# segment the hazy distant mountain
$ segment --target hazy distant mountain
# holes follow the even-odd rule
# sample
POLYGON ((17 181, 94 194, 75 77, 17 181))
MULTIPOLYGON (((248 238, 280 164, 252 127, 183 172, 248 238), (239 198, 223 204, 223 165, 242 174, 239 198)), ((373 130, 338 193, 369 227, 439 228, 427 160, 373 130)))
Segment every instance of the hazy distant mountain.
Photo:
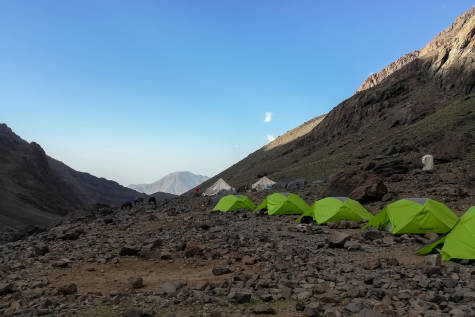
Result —
POLYGON ((128 187, 137 191, 142 192, 148 194, 153 194, 159 192, 172 193, 170 194, 180 195, 185 192, 200 184, 209 179, 209 177, 201 175, 197 175, 187 171, 181 172, 175 172, 167 175, 161 179, 151 184, 145 184, 129 185, 128 187))

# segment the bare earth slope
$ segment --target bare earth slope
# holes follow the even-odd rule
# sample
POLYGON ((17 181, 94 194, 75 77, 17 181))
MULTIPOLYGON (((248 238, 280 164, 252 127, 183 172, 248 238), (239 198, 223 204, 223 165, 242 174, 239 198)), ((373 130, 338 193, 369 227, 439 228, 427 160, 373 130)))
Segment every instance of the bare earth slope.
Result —
POLYGON ((309 180, 322 179, 344 169, 370 169, 376 164, 375 172, 391 177, 391 166, 399 165, 405 168, 394 168, 393 175, 405 169, 404 174, 420 168, 420 158, 429 152, 435 156, 439 172, 455 173, 458 177, 457 184, 469 182, 473 187, 473 179, 469 177, 473 172, 475 161, 475 148, 474 144, 475 128, 475 7, 459 17, 449 28, 442 32, 421 50, 406 55, 378 73, 370 76, 352 97, 344 101, 327 114, 312 130, 288 142, 272 143, 251 154, 246 158, 211 179, 200 187, 205 188, 221 177, 235 187, 254 182, 261 174, 277 180, 290 180, 301 176, 309 180))
POLYGON ((134 199, 139 193, 119 185, 118 183, 73 170, 64 164, 48 156, 39 145, 33 142, 28 143, 15 134, 4 124, 0 124, 0 240, 11 235, 2 235, 6 233, 14 233, 28 226, 44 227, 58 222, 67 212, 96 203, 117 205, 128 199, 134 199))

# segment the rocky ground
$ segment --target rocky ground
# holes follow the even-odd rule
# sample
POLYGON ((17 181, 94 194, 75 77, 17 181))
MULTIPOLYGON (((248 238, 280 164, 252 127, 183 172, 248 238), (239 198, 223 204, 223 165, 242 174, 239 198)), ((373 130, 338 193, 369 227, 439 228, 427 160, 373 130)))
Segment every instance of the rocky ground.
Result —
MULTIPOLYGON (((435 236, 397 236, 373 230, 360 231, 361 224, 346 222, 324 226, 313 224, 295 224, 296 216, 270 216, 245 212, 223 213, 210 211, 217 199, 181 197, 160 203, 157 207, 144 206, 122 211, 105 207, 69 217, 62 225, 19 241, 0 245, 0 315, 37 316, 251 316, 258 315, 291 316, 475 316, 475 264, 468 262, 440 264, 438 256, 419 257, 414 251, 435 236)), ((309 202, 328 189, 315 184, 298 188, 297 192, 309 202)), ((252 199, 258 203, 267 193, 250 193, 252 199)), ((367 206, 376 210, 379 202, 367 206)))

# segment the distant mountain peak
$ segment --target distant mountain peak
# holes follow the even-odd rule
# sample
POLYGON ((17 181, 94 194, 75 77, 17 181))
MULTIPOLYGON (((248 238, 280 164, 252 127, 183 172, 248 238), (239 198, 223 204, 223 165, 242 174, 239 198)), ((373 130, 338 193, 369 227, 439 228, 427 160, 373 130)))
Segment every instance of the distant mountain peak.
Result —
POLYGON ((161 192, 168 193, 176 195, 180 195, 185 192, 200 184, 209 179, 209 177, 201 175, 197 175, 189 171, 179 171, 168 174, 159 180, 150 184, 132 184, 127 187, 148 194, 153 194, 157 192, 161 192))

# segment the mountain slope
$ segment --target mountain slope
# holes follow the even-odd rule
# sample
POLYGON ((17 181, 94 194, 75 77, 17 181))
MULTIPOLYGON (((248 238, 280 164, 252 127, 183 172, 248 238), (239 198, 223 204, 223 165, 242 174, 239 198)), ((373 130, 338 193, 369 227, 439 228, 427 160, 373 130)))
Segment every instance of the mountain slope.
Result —
POLYGON ((171 193, 169 194, 179 195, 191 189, 209 179, 207 176, 197 175, 187 171, 182 172, 176 172, 169 174, 157 181, 151 184, 147 184, 129 185, 128 187, 143 193, 149 194, 153 194, 158 192, 171 193))
POLYGON ((235 187, 254 182, 260 175, 266 175, 275 180, 287 180, 298 177, 303 177, 309 180, 322 179, 343 169, 352 168, 372 169, 366 163, 383 166, 374 170, 380 174, 384 166, 403 165, 399 170, 410 170, 418 167, 422 154, 433 153, 439 162, 449 162, 453 168, 465 168, 475 165, 474 139, 475 131, 475 90, 475 7, 456 19, 453 25, 442 32, 422 49, 404 56, 381 71, 370 76, 352 97, 344 101, 327 114, 310 132, 277 146, 266 146, 206 182, 202 187, 208 186, 221 177, 235 187))
POLYGON ((26 142, 14 133, 4 124, 0 124, 0 232, 13 231, 29 225, 43 227, 53 224, 70 211, 96 203, 101 203, 117 205, 125 200, 134 198, 140 193, 121 186, 118 183, 73 170, 63 163, 48 156, 38 144, 26 142))

